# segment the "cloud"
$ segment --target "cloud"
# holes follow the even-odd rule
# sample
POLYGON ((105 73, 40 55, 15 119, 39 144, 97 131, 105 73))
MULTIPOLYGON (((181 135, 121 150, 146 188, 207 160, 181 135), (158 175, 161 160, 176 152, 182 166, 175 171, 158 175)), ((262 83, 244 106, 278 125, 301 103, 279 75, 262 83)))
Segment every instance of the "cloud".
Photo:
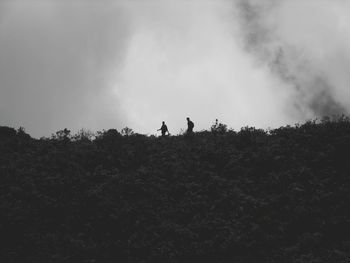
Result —
POLYGON ((269 126, 285 123, 291 120, 283 110, 283 104, 287 102, 289 91, 275 91, 270 88, 281 83, 278 79, 271 77, 270 73, 255 64, 251 57, 238 45, 236 27, 232 17, 233 5, 227 1, 189 1, 183 2, 157 1, 151 3, 128 5, 130 18, 134 25, 133 34, 128 47, 125 65, 114 80, 116 92, 123 98, 122 103, 123 108, 128 109, 128 125, 143 133, 151 133, 160 127, 162 119, 166 121, 171 132, 176 133, 181 129, 186 128, 186 117, 190 116, 194 120, 197 130, 209 128, 216 118, 236 128, 246 125, 269 126))
POLYGON ((293 123, 317 116, 350 112, 349 89, 350 75, 346 73, 350 65, 350 22, 348 16, 350 4, 342 0, 311 0, 307 1, 277 0, 262 0, 172 1, 168 0, 134 1, 108 0, 102 1, 14 0, 0 2, 0 119, 2 125, 23 126, 34 136, 48 136, 53 132, 66 127, 73 130, 84 128, 96 130, 129 126, 139 133, 154 134, 164 120, 173 134, 186 127, 186 116, 194 120, 196 130, 208 129, 216 118, 234 128, 249 125, 265 128, 293 123))
POLYGON ((117 123, 124 117, 118 103, 119 98, 112 96, 108 82, 112 69, 122 66, 129 33, 128 26, 125 22, 125 13, 117 2, 106 5, 93 1, 36 1, 15 1, 1 2, 6 9, 2 14, 0 22, 0 117, 2 122, 10 125, 27 127, 28 131, 37 136, 46 136, 55 131, 64 127, 69 127, 77 129, 83 127, 92 129, 96 128, 108 127, 113 123, 117 123))
POLYGON ((349 89, 350 79, 347 72, 350 62, 349 34, 350 28, 350 22, 347 15, 350 11, 350 3, 340 0, 335 1, 323 0, 296 1, 288 0, 277 1, 273 0, 259 1, 251 0, 245 1, 236 1, 237 14, 240 19, 241 31, 246 50, 257 58, 261 64, 267 65, 270 71, 281 79, 285 84, 281 88, 286 89, 293 88, 296 92, 292 99, 294 107, 298 112, 299 118, 310 118, 317 116, 350 113, 349 89))

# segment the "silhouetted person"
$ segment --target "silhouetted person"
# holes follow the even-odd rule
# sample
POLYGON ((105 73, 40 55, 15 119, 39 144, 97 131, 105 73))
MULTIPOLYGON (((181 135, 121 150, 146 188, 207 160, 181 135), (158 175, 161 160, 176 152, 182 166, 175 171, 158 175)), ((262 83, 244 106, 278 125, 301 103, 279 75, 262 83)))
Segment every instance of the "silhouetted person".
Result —
POLYGON ((188 124, 187 134, 189 134, 193 133, 194 123, 189 119, 191 118, 187 117, 187 126, 188 124))
POLYGON ((160 129, 158 129, 158 131, 161 130, 162 136, 165 136, 167 131, 169 136, 169 132, 167 127, 164 121, 163 120, 162 125, 160 129))

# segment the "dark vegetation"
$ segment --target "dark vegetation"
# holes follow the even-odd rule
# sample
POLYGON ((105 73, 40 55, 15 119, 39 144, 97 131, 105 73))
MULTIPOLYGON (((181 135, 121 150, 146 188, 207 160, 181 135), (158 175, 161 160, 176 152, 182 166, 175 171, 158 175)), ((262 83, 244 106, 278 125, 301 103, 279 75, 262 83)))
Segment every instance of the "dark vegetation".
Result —
POLYGON ((255 262, 259 263, 308 262, 350 262, 350 219, 349 215, 350 185, 350 122, 348 118, 342 117, 336 120, 310 121, 301 125, 283 127, 267 131, 246 127, 237 132, 227 129, 226 125, 215 123, 209 131, 197 132, 190 136, 180 135, 163 138, 151 137, 133 133, 131 129, 124 129, 122 134, 113 129, 101 132, 94 136, 85 130, 73 136, 67 128, 58 132, 50 138, 33 139, 22 129, 16 130, 6 127, 0 127, 0 262, 145 262, 255 262))

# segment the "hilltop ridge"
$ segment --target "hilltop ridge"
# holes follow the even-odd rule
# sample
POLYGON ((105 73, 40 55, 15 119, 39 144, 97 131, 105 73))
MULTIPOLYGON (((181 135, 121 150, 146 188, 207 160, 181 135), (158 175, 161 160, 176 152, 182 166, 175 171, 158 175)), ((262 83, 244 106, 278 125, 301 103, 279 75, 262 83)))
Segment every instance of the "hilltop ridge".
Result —
POLYGON ((0 127, 0 262, 117 262, 226 262, 347 262, 350 258, 350 219, 348 215, 350 195, 350 122, 348 118, 342 117, 336 120, 310 121, 300 125, 283 127, 267 131, 246 126, 239 131, 228 130, 226 126, 216 126, 210 131, 197 132, 191 136, 182 135, 165 137, 158 137, 135 134, 130 131, 121 133, 114 129, 98 133, 95 137, 85 132, 71 136, 68 130, 59 131, 50 138, 33 139, 22 129, 17 130, 7 127, 0 127))

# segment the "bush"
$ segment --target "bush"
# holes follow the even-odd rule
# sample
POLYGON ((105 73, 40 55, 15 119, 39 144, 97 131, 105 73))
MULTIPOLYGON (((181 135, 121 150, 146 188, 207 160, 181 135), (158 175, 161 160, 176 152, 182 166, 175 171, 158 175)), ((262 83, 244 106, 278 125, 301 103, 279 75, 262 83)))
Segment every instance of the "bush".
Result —
POLYGON ((199 132, 190 136, 173 136, 165 138, 156 138, 132 133, 128 130, 121 133, 114 129, 97 133, 94 138, 84 131, 72 137, 67 129, 59 131, 50 139, 24 140, 10 128, 0 129, 0 133, 13 138, 0 144, 0 262, 209 262, 272 262, 347 262, 350 257, 350 226, 348 212, 350 193, 349 136, 350 122, 346 119, 323 122, 308 122, 294 127, 288 126, 268 131, 245 126, 237 133, 215 123, 212 130, 199 132))
POLYGON ((223 134, 227 132, 228 130, 227 125, 223 124, 218 122, 218 120, 217 118, 215 122, 211 127, 211 132, 214 134, 223 134))
POLYGON ((0 126, 0 139, 4 139, 8 138, 15 137, 17 133, 15 129, 8 127, 4 126, 0 126))

